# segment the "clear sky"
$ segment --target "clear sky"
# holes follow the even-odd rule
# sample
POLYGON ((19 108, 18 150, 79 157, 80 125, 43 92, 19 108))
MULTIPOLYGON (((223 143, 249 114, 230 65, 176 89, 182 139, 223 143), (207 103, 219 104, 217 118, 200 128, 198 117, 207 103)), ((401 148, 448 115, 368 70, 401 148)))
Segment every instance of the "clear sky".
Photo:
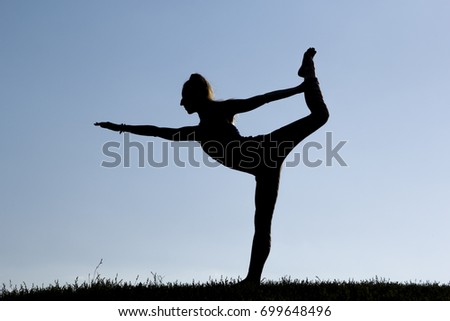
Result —
MULTIPOLYGON (((303 51, 313 45, 317 50, 316 69, 331 116, 329 123, 306 140, 324 145, 324 149, 310 149, 309 160, 325 159, 326 132, 331 132, 333 146, 346 141, 338 153, 349 166, 340 166, 337 161, 312 168, 302 163, 284 169, 273 225, 273 246, 263 277, 276 281, 287 274, 293 278, 359 280, 381 277, 396 281, 450 281, 450 172, 449 168, 450 64, 450 2, 445 0, 315 1, 128 1, 104 0, 58 1, 4 0, 0 2, 0 179, 0 283, 48 284, 56 280, 72 283, 78 277, 85 281, 103 258, 99 272, 106 277, 134 281, 138 275, 142 281, 156 273, 168 281, 192 282, 224 277, 246 276, 252 237, 254 178, 223 167, 193 166, 188 164, 183 168, 173 162, 174 149, 169 149, 168 166, 156 169, 147 163, 140 169, 137 148, 131 148, 130 167, 102 168, 102 162, 112 160, 101 151, 105 142, 121 143, 116 151, 123 156, 124 136, 92 126, 97 121, 177 127, 196 124, 199 118, 187 115, 179 105, 181 86, 193 71, 204 74, 213 85, 217 99, 242 98, 299 84, 296 74, 303 51)), ((302 95, 238 116, 236 124, 243 135, 263 134, 308 114, 302 95)), ((131 136, 130 140, 145 145, 156 161, 164 157, 163 139, 131 136)), ((195 158, 202 160, 201 150, 195 147, 195 158)), ((296 154, 302 153, 304 144, 295 149, 296 154)), ((180 157, 188 158, 186 147, 180 157)))

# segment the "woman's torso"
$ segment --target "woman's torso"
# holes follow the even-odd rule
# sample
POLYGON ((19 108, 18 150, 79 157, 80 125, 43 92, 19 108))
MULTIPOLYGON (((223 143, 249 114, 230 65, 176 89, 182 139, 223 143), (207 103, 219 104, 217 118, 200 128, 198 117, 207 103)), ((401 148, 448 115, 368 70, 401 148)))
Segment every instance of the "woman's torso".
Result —
POLYGON ((258 158, 259 143, 257 137, 244 137, 240 135, 239 131, 233 123, 233 115, 229 115, 225 112, 213 105, 208 111, 201 114, 200 122, 197 129, 197 139, 201 145, 204 152, 212 158, 225 166, 242 171, 251 173, 259 161, 258 158))

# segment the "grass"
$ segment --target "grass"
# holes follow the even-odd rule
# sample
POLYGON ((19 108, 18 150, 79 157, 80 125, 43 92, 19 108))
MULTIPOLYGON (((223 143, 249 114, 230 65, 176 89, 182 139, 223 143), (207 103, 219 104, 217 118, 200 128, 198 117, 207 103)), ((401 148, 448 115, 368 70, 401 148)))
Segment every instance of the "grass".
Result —
POLYGON ((118 278, 112 279, 101 278, 99 274, 93 280, 79 284, 78 279, 72 284, 61 285, 57 282, 46 287, 33 286, 29 288, 24 284, 17 286, 3 284, 0 294, 0 300, 78 301, 97 300, 107 301, 111 300, 158 301, 224 301, 258 300, 263 301, 362 301, 366 300, 375 301, 394 301, 422 301, 431 300, 435 301, 450 300, 450 284, 428 283, 399 283, 377 278, 371 280, 358 282, 352 280, 348 281, 293 280, 287 276, 278 281, 265 281, 260 287, 238 285, 236 280, 223 278, 219 280, 211 280, 205 283, 163 283, 160 276, 152 273, 153 277, 145 282, 124 282, 118 278))

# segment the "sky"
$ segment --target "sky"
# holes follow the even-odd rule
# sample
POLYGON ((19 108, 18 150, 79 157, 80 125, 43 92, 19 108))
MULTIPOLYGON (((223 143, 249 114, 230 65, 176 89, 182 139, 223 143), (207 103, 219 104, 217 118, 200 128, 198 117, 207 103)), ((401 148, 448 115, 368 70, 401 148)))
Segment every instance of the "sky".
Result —
MULTIPOLYGON (((198 145, 177 146, 155 137, 125 136, 93 126, 96 121, 176 127, 198 124, 198 116, 188 114, 179 106, 181 87, 191 73, 200 72, 211 82, 217 99, 244 98, 301 83, 296 73, 303 53, 308 47, 316 47, 316 69, 331 116, 327 124, 297 147, 284 169, 272 228, 272 250, 262 276, 267 280, 291 279, 366 280, 377 277, 400 282, 450 282, 450 211, 449 128, 450 104, 450 38, 450 3, 444 0, 316 1, 176 1, 110 0, 50 1, 4 0, 0 2, 0 205, 0 284, 48 284, 58 280, 61 284, 91 279, 98 264, 101 277, 144 281, 157 273, 166 282, 203 282, 213 279, 246 277, 253 233, 254 179, 249 175, 218 166, 204 157, 198 145), (347 166, 333 158, 326 164, 327 154, 339 145, 338 153, 347 166), (120 156, 120 164, 111 168, 104 165, 114 160, 105 148, 120 156), (309 161, 322 160, 321 166, 311 167, 302 160, 306 154, 309 161), (200 164, 188 162, 190 152, 200 164), (160 160, 167 160, 167 166, 154 166, 160 160)), ((301 94, 237 117, 236 124, 242 135, 264 134, 309 114, 301 94)))

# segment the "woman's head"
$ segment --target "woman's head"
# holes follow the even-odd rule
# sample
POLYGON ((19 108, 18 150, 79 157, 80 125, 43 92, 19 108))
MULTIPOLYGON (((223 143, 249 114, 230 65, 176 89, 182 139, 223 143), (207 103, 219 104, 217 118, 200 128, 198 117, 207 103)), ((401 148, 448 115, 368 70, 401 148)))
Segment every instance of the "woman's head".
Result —
POLYGON ((195 108, 204 103, 213 99, 213 92, 212 88, 207 80, 200 74, 195 73, 190 76, 189 80, 185 82, 183 86, 182 93, 182 99, 180 105, 184 106, 188 113, 192 113, 197 111, 195 108))

